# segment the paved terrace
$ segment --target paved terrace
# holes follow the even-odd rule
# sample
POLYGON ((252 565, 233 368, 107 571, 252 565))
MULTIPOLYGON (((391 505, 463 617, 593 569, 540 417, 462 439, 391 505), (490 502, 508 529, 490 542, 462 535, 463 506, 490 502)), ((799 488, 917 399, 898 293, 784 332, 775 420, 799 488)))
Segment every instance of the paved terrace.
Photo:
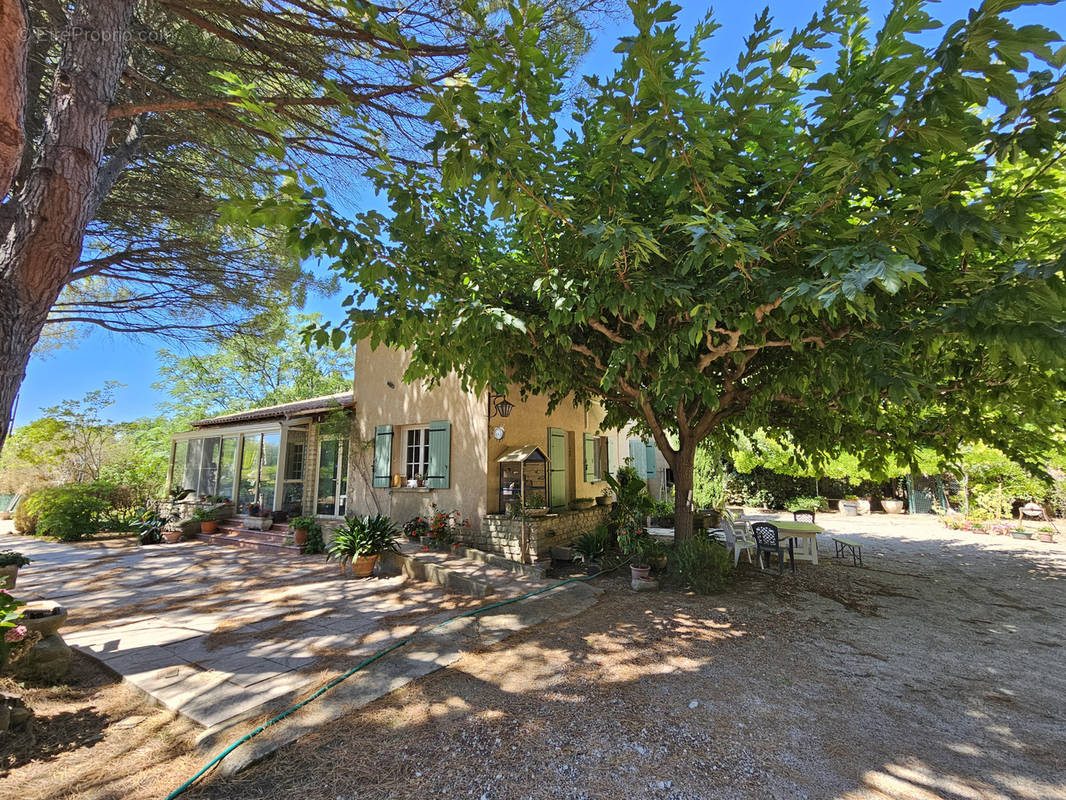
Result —
POLYGON ((327 677, 357 664, 362 658, 423 627, 446 620, 459 612, 542 586, 522 576, 459 559, 447 558, 449 566, 494 585, 486 601, 447 591, 439 586, 395 576, 356 580, 342 577, 337 565, 320 556, 286 557, 196 542, 141 547, 128 540, 65 544, 0 533, 0 550, 16 549, 34 560, 20 572, 16 595, 24 599, 56 601, 68 609, 71 617, 61 632, 68 644, 89 653, 170 708, 209 728, 257 713, 313 689, 327 677))

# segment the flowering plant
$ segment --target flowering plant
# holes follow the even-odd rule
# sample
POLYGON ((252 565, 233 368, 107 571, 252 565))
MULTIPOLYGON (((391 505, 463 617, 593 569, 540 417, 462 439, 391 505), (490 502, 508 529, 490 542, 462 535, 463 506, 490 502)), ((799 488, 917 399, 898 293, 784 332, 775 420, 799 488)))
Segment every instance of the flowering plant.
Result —
POLYGON ((24 601, 17 600, 6 590, 0 588, 0 671, 6 666, 13 645, 17 645, 26 639, 28 631, 25 625, 21 625, 22 614, 19 607, 25 605, 24 601))
POLYGON ((412 538, 417 538, 424 535, 428 535, 430 527, 430 523, 424 518, 420 516, 417 516, 404 523, 403 528, 404 534, 412 538))
POLYGON ((433 513, 429 525, 429 534, 438 543, 450 543, 456 539, 457 530, 471 527, 468 519, 464 518, 458 510, 454 510, 447 512, 439 511, 437 505, 432 504, 433 513))

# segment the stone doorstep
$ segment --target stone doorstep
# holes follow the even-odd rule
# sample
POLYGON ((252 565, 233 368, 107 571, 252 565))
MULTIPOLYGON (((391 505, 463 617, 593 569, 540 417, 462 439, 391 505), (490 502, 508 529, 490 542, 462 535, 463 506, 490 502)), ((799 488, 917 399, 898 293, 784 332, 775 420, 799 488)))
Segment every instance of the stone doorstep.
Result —
MULTIPOLYGON (((218 766, 224 776, 233 775, 319 727, 354 711, 400 688, 418 678, 454 663, 472 646, 498 642, 513 632, 545 622, 558 621, 577 615, 595 603, 603 590, 585 583, 571 584, 478 616, 453 619, 446 624, 418 634, 410 645, 391 652, 348 679, 231 752, 218 766)), ((211 727, 198 738, 197 745, 202 753, 211 755, 246 732, 247 723, 263 715, 264 709, 258 708, 211 727)))
POLYGON ((456 571, 417 557, 418 556, 399 553, 386 553, 381 562, 382 571, 400 574, 415 580, 433 583, 452 590, 479 598, 486 597, 496 591, 492 585, 484 581, 464 575, 456 571))

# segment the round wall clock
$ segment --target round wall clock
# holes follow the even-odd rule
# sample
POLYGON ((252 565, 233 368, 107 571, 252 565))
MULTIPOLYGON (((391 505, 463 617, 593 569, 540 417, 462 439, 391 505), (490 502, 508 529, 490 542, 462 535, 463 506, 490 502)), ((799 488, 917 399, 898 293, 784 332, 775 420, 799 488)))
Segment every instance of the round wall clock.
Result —
POLYGON ((500 426, 496 426, 493 430, 492 434, 495 439, 500 440, 504 437, 505 433, 505 429, 500 426))

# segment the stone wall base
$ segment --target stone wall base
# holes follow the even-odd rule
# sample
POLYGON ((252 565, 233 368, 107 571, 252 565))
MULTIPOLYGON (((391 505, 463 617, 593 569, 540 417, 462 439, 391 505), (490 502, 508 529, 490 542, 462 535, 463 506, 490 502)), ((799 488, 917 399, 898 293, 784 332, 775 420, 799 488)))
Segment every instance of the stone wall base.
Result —
MULTIPOLYGON (((570 510, 541 517, 530 518, 525 522, 529 544, 529 554, 533 559, 549 557, 551 548, 568 546, 580 536, 607 522, 610 506, 596 506, 582 510, 570 510)), ((523 521, 504 515, 487 515, 482 518, 480 528, 463 532, 462 538, 465 543, 480 550, 497 554, 516 561, 521 560, 521 541, 523 521)))

